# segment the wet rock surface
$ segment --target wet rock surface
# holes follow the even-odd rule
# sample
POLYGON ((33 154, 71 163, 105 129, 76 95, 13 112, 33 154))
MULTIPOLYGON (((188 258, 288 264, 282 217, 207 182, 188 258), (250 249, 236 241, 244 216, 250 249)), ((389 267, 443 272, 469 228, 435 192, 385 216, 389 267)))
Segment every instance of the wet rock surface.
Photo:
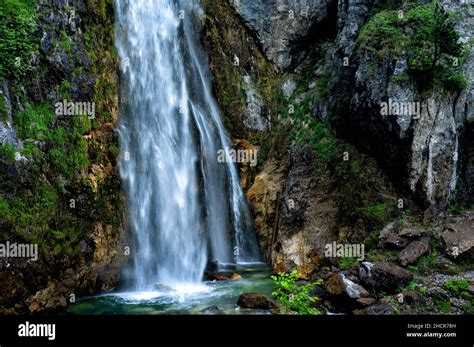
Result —
POLYGON ((278 308, 278 304, 274 301, 265 295, 262 294, 252 293, 241 294, 236 304, 244 308, 255 309, 273 309, 278 308))

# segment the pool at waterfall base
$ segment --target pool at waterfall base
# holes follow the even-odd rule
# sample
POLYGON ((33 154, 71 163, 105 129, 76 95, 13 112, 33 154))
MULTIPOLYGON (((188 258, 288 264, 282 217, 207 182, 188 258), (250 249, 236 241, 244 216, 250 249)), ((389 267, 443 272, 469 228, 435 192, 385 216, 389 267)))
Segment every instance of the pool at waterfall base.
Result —
POLYGON ((270 277, 272 270, 264 263, 243 263, 236 266, 235 272, 241 276, 237 279, 205 281, 195 284, 179 284, 171 286, 160 284, 153 286, 147 291, 136 292, 132 291, 108 293, 96 296, 80 298, 68 307, 67 312, 74 314, 151 314, 272 314, 271 310, 241 308, 236 304, 240 295, 246 293, 255 293, 264 294, 270 297, 275 286, 270 277))

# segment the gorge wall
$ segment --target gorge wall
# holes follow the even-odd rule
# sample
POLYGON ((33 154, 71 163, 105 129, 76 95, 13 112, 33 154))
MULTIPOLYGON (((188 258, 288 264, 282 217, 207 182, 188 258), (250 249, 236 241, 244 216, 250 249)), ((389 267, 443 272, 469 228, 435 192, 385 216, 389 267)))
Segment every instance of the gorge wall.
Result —
POLYGON ((0 4, 1 29, 0 49, 2 63, 0 93, 0 236, 2 243, 38 243, 38 261, 15 258, 2 258, 0 265, 0 311, 8 313, 37 312, 66 306, 76 296, 114 289, 119 282, 122 265, 126 260, 123 250, 126 239, 123 223, 123 200, 120 180, 116 169, 119 150, 114 128, 118 119, 118 59, 114 46, 114 1, 76 0, 55 0, 41 3, 34 1, 10 2, 0 4), (58 112, 57 102, 63 103, 84 103, 90 107, 82 110, 95 111, 86 113, 73 108, 71 113, 58 112))
MULTIPOLYGON (((238 149, 258 149, 258 165, 241 164, 241 181, 252 210, 262 254, 275 272, 297 270, 306 281, 325 279, 323 298, 327 295, 341 299, 370 299, 357 304, 358 313, 411 313, 411 306, 400 308, 393 296, 376 295, 368 298, 362 287, 421 300, 406 288, 413 280, 428 290, 426 301, 430 311, 443 312, 436 304, 450 295, 442 285, 447 276, 471 276, 474 244, 474 184, 473 59, 473 7, 469 2, 440 0, 441 8, 424 1, 334 0, 202 0, 201 35, 208 52, 214 88, 225 126, 238 149), (365 261, 325 257, 325 245, 333 242, 365 245, 365 261), (384 102, 391 106, 383 114, 384 102), (455 15, 452 24, 446 13, 455 15)), ((130 243, 124 216, 124 200, 117 168, 119 153, 116 133, 119 111, 119 61, 114 45, 114 4, 112 0, 54 0, 45 2, 23 1, 9 9, 0 3, 0 206, 0 242, 38 243, 40 252, 38 262, 0 257, 0 313, 42 312, 66 306, 73 295, 82 295, 117 289, 122 269, 129 259, 124 251, 130 243), (79 112, 57 114, 57 102, 94 104, 94 114, 79 112)), ((454 314, 473 310, 460 299, 452 304, 454 314)))
MULTIPOLYGON (((432 253, 447 255, 462 243, 463 255, 454 257, 455 262, 472 257, 473 223, 469 210, 473 204, 472 155, 473 81, 472 52, 473 9, 471 5, 454 1, 441 1, 438 7, 429 2, 413 2, 365 0, 359 1, 241 1, 203 1, 205 12, 203 38, 208 48, 216 93, 227 125, 237 145, 260 150, 257 168, 242 165, 242 182, 253 210, 263 253, 276 272, 296 269, 308 279, 315 278, 334 265, 341 270, 347 267, 338 260, 324 256, 325 245, 334 241, 341 243, 363 243, 366 247, 366 260, 399 262, 399 253, 409 242, 427 234, 432 253), (446 47, 427 48, 428 41, 438 35, 445 35, 446 47), (392 106, 398 102, 403 107, 413 107, 412 112, 395 111, 392 106), (396 251, 385 243, 388 231, 396 251), (457 235, 458 244, 453 244, 449 231, 457 235), (438 27, 431 27, 428 18, 433 19, 438 27), (465 220, 465 232, 458 223, 465 220), (390 111, 383 114, 384 102, 390 111)), ((425 246, 412 263, 430 253, 425 246)), ((353 266, 354 277, 357 282, 357 266, 353 266)), ((434 260, 443 263, 442 255, 434 260)))

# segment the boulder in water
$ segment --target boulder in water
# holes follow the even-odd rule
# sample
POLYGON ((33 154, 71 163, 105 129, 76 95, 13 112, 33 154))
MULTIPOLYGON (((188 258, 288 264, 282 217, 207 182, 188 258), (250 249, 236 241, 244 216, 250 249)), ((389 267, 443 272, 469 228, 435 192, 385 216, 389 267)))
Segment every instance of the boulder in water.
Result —
POLYGON ((257 309, 273 309, 278 308, 278 304, 274 301, 263 294, 253 293, 247 293, 241 295, 237 301, 237 305, 244 308, 257 309))
POLYGON ((216 315, 223 314, 223 311, 220 310, 217 305, 213 305, 203 309, 204 310, 199 311, 200 314, 212 315, 216 315))

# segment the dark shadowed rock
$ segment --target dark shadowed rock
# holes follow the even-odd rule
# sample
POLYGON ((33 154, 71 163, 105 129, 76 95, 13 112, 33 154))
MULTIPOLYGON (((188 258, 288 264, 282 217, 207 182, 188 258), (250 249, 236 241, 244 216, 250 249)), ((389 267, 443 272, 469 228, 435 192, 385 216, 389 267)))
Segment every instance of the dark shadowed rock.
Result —
POLYGON ((369 262, 363 262, 359 270, 359 276, 362 282, 371 287, 378 290, 393 291, 407 284, 413 277, 410 272, 390 262, 382 262, 374 264, 369 262))
POLYGON ((405 239, 395 234, 394 235, 390 235, 387 239, 383 240, 381 243, 384 248, 391 249, 402 249, 407 245, 408 241, 405 239))
POLYGON ((398 258, 399 261, 402 266, 406 266, 414 263, 423 255, 429 251, 430 247, 430 240, 427 236, 419 240, 413 241, 404 249, 399 253, 398 258))
MULTIPOLYGON (((267 57, 271 60, 278 66, 282 68, 286 68, 293 63, 301 48, 303 47, 302 42, 308 39, 309 32, 320 34, 329 29, 324 28, 319 31, 313 29, 324 22, 327 18, 331 9, 335 10, 336 6, 336 2, 329 0, 310 0, 301 2, 290 0, 286 1, 276 0, 261 1, 249 0, 230 1, 235 10, 243 19, 247 25, 255 34, 258 38, 267 57)), ((335 18, 333 24, 335 29, 335 18)))
POLYGON ((379 244, 382 247, 389 249, 401 249, 406 246, 407 242, 404 238, 400 237, 397 233, 400 227, 399 221, 393 221, 385 226, 381 232, 379 238, 380 239, 379 244))
POLYGON ((361 310, 357 310, 353 311, 354 316, 355 315, 391 315, 394 313, 394 309, 392 305, 388 303, 382 303, 384 304, 379 304, 373 305, 361 310))
POLYGON ((357 299, 357 303, 361 306, 363 307, 367 307, 371 305, 375 304, 376 300, 375 298, 367 297, 365 298, 361 298, 357 299))
POLYGON ((414 308, 417 308, 424 304, 424 299, 422 295, 416 291, 408 291, 403 293, 404 301, 409 305, 414 308))
POLYGON ((218 271, 218 267, 219 265, 217 260, 208 261, 205 268, 205 272, 208 273, 214 273, 218 271))
POLYGON ((274 301, 263 294, 253 293, 247 293, 241 295, 236 304, 244 308, 257 309, 271 309, 278 308, 278 304, 274 301))

